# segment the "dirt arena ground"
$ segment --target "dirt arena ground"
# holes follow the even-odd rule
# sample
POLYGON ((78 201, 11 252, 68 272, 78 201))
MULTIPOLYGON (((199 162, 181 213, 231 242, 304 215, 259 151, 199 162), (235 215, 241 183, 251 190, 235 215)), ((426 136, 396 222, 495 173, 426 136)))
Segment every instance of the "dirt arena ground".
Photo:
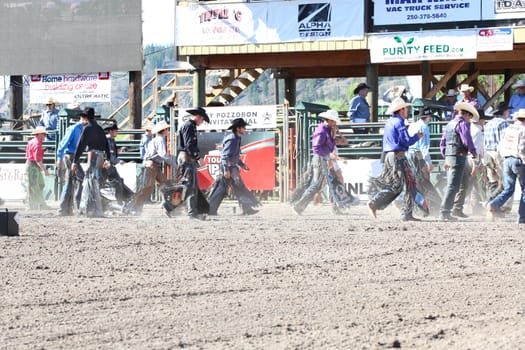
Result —
POLYGON ((347 215, 333 216, 328 206, 310 206, 299 218, 287 204, 267 203, 256 216, 245 217, 233 212, 234 203, 225 203, 218 216, 204 221, 189 221, 183 215, 169 219, 162 216, 157 206, 148 207, 143 217, 110 217, 102 219, 58 218, 53 211, 31 212, 19 211, 20 237, 0 237, 0 349, 383 349, 525 349, 525 228, 514 223, 514 217, 493 223, 487 222, 484 216, 474 216, 457 223, 444 223, 431 219, 418 223, 401 223, 396 208, 378 212, 378 220, 372 221, 363 205, 351 209, 347 215))

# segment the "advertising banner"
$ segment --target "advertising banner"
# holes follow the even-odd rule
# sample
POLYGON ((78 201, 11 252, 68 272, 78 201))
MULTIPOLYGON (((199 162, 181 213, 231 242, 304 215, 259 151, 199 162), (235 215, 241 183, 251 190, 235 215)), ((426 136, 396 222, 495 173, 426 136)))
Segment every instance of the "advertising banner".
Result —
MULTIPOLYGON (((277 105, 264 105, 262 106, 239 106, 217 107, 206 107, 206 112, 210 119, 210 123, 204 122, 201 126, 197 127, 199 131, 208 130, 220 131, 228 129, 234 119, 239 118, 243 118, 249 125, 246 129, 268 129, 277 127, 277 105)), ((178 124, 179 126, 183 125, 184 118, 189 116, 185 109, 179 109, 178 114, 178 124)))
MULTIPOLYGON (((273 190, 276 185, 276 175, 275 160, 276 156, 275 139, 275 134, 272 132, 249 132, 242 136, 241 151, 241 160, 251 169, 248 171, 241 170, 241 176, 248 189, 253 190, 273 190)), ((219 175, 220 155, 220 151, 222 147, 222 140, 228 133, 199 133, 198 140, 201 153, 202 165, 198 170, 199 185, 202 190, 206 190, 211 186, 215 179, 219 175)))
POLYGON ((477 32, 477 52, 486 51, 513 51, 513 29, 509 27, 506 28, 491 28, 479 29, 477 32))
POLYGON ((51 75, 31 75, 30 88, 30 103, 39 104, 45 104, 48 99, 52 98, 56 100, 61 104, 70 103, 74 101, 81 103, 104 102, 111 102, 111 83, 109 71, 102 73, 71 74, 51 75))
POLYGON ((343 0, 321 1, 310 0, 296 1, 288 1, 252 3, 231 3, 207 5, 177 6, 175 42, 176 46, 202 46, 255 44, 343 39, 347 40, 364 39, 364 1, 351 1, 343 0))
POLYGON ((374 14, 373 18, 375 26, 384 25, 415 24, 422 24, 446 22, 473 21, 481 21, 481 2, 478 0, 443 0, 439 1, 431 0, 406 1, 400 0, 376 0, 374 3, 374 14))
POLYGON ((431 60, 470 59, 477 59, 477 34, 476 30, 459 30, 457 31, 436 31, 414 32, 405 32, 378 34, 370 35, 369 40, 371 63, 377 63, 400 62, 408 61, 431 60))
POLYGON ((488 20, 511 19, 521 19, 525 18, 525 1, 521 0, 482 0, 482 20, 488 20))

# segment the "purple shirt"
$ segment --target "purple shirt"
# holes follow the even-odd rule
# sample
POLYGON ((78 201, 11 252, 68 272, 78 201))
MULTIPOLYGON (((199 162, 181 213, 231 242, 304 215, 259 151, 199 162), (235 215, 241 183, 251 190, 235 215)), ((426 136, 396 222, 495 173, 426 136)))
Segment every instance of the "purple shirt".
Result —
MULTIPOLYGON (((472 155, 474 157, 478 156, 477 155, 476 149, 473 142, 470 130, 470 123, 466 122, 461 116, 457 116, 452 120, 460 120, 456 127, 456 131, 458 134, 462 143, 463 143, 472 155)), ((445 157, 446 141, 446 129, 448 128, 444 126, 442 136, 440 143, 440 148, 442 156, 445 157)))
POLYGON ((323 158, 324 158, 334 151, 335 145, 335 140, 331 134, 331 128, 324 122, 319 124, 315 130, 312 136, 312 147, 313 153, 323 158))
POLYGON ((416 134, 411 137, 408 132, 407 128, 405 124, 405 120, 398 114, 393 114, 391 118, 385 123, 383 139, 383 152, 396 151, 407 151, 409 147, 415 143, 419 140, 419 136, 416 134))

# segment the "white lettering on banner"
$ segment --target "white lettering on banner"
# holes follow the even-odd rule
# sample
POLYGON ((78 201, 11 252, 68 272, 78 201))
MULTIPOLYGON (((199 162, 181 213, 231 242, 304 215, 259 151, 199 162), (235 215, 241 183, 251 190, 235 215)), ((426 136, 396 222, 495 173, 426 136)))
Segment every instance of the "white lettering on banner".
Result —
MULTIPOLYGON (((245 106, 211 107, 205 108, 210 119, 210 123, 204 123, 198 127, 198 131, 207 130, 225 130, 231 125, 233 120, 237 118, 242 118, 249 124, 248 129, 267 129, 277 127, 277 106, 273 105, 264 105, 262 106, 245 106)), ((178 125, 183 126, 183 119, 187 114, 184 109, 179 109, 178 114, 179 120, 178 125)))
POLYGON ((203 5, 177 6, 176 13, 175 45, 182 46, 233 45, 293 42, 309 40, 359 40, 364 38, 364 1, 333 0, 328 2, 316 2, 310 1, 289 0, 277 2, 273 1, 237 3, 216 5, 210 4, 203 5))
POLYGON ((111 82, 108 71, 105 73, 68 74, 66 75, 35 75, 31 76, 30 87, 30 103, 42 104, 51 97, 57 100, 61 103, 69 103, 75 101, 80 103, 95 102, 111 102, 111 82))
MULTIPOLYGON (((423 24, 444 22, 467 21, 481 21, 481 1, 477 0, 385 0, 384 2, 378 1, 374 1, 374 25, 397 25, 401 23, 406 24, 423 24)), ((488 2, 487 0, 482 0, 488 2)))
POLYGON ((475 59, 477 56, 477 35, 476 30, 470 30, 442 31, 409 32, 378 34, 370 35, 370 54, 372 63, 395 62, 425 60, 466 59, 475 59))

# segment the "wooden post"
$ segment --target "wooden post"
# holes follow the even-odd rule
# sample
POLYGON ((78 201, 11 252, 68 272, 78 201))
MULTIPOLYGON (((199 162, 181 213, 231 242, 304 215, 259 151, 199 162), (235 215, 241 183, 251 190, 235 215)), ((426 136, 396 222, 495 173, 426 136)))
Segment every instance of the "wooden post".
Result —
POLYGON ((203 107, 206 105, 205 86, 205 81, 206 69, 200 68, 196 70, 193 76, 193 82, 194 86, 193 91, 193 106, 196 107, 200 106, 203 107))
POLYGON ((368 63, 366 67, 366 72, 367 78, 366 76, 367 84, 371 87, 370 92, 368 96, 369 101, 368 101, 371 106, 371 122, 377 122, 378 120, 378 67, 376 64, 368 63))
MULTIPOLYGON (((140 129, 142 126, 142 71, 130 71, 129 74, 129 125, 131 129, 140 129)), ((136 135, 134 136, 140 138, 142 135, 136 135)))
POLYGON ((286 104, 291 107, 295 107, 296 103, 296 79, 291 77, 288 77, 284 79, 285 87, 285 104, 286 104))
MULTIPOLYGON (((10 95, 9 98, 9 102, 10 118, 12 119, 23 120, 23 77, 20 75, 14 75, 10 77, 10 84, 9 91, 10 95)), ((23 122, 13 124, 13 130, 19 130, 23 129, 23 122)))

